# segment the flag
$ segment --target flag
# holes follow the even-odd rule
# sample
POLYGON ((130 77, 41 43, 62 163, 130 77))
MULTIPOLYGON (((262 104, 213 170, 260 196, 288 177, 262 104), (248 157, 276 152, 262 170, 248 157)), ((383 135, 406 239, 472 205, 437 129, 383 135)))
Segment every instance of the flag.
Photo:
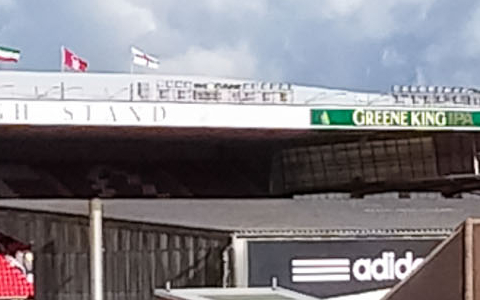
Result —
POLYGON ((83 72, 85 72, 88 66, 88 64, 86 60, 76 55, 75 53, 68 49, 64 47, 62 47, 62 54, 63 58, 62 67, 65 66, 74 71, 83 72))
POLYGON ((18 61, 20 57, 20 51, 15 49, 5 47, 1 47, 0 45, 0 62, 18 62, 18 61))
POLYGON ((154 69, 158 69, 159 65, 159 60, 153 56, 149 55, 142 51, 134 47, 131 47, 131 51, 133 58, 133 63, 139 65, 147 67, 154 69))

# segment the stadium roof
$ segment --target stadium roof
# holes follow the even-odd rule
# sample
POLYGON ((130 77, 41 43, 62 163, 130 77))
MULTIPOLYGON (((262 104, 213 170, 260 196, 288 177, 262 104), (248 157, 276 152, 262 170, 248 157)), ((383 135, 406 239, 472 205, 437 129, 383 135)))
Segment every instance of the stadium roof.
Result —
POLYGON ((211 128, 309 130, 442 130, 478 131, 480 127, 479 112, 475 110, 480 102, 479 90, 457 87, 397 87, 391 94, 362 92, 295 85, 287 83, 259 82, 248 80, 234 80, 223 78, 159 75, 119 74, 86 74, 6 71, 0 73, 0 100, 2 104, 2 115, 0 125, 56 126, 84 126, 178 128, 211 128))
MULTIPOLYGON (((396 193, 370 196, 360 199, 352 199, 342 194, 328 194, 312 199, 305 198, 293 200, 289 199, 263 199, 235 200, 224 199, 208 200, 187 200, 183 199, 167 200, 104 200, 104 217, 111 219, 174 226, 225 231, 235 233, 239 236, 317 236, 406 235, 446 235, 463 220, 470 216, 480 216, 479 197, 471 195, 464 199, 446 199, 437 194, 411 194, 411 199, 400 199, 396 193)), ((0 200, 0 207, 65 214, 88 215, 88 200, 0 200)))

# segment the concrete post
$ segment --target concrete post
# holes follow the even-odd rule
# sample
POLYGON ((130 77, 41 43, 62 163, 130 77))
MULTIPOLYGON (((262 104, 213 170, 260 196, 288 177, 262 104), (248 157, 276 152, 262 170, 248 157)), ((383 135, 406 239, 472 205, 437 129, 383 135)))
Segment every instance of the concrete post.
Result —
POLYGON ((90 278, 91 282, 90 286, 91 296, 91 300, 103 300, 103 253, 102 208, 101 200, 97 198, 90 200, 90 272, 90 278))

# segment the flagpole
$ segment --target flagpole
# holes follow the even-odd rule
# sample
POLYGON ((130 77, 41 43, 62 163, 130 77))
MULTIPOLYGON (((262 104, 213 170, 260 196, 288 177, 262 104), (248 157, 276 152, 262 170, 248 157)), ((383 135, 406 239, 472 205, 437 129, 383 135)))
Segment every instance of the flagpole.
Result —
POLYGON ((130 56, 130 74, 133 74, 133 67, 134 69, 133 62, 133 57, 134 59, 133 54, 131 49, 130 56))
POLYGON ((64 47, 62 44, 61 49, 61 71, 63 74, 64 70, 64 47))

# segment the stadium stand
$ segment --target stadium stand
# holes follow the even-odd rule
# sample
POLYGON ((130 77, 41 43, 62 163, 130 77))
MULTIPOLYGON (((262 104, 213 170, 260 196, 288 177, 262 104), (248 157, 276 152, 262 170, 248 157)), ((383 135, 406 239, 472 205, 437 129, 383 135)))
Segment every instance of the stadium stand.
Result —
POLYGON ((432 134, 428 135, 396 138, 357 138, 340 142, 334 141, 293 143, 281 145, 268 142, 262 143, 230 146, 228 141, 204 142, 200 148, 187 145, 177 148, 166 144, 153 145, 147 140, 137 146, 142 155, 135 155, 125 139, 125 149, 120 147, 116 153, 109 145, 102 148, 93 141, 80 141, 63 146, 61 140, 55 150, 33 144, 24 146, 22 158, 12 150, 0 164, 0 198, 30 198, 34 197, 51 198, 99 197, 110 198, 240 197, 270 197, 339 192, 361 197, 370 194, 392 191, 431 191, 453 196, 463 191, 474 191, 480 188, 475 167, 476 155, 473 150, 476 137, 467 135, 456 136, 432 134), (172 157, 171 151, 183 152, 181 158, 172 157), (30 157, 29 149, 37 147, 36 157, 30 157))
POLYGON ((204 196, 217 196, 224 195, 241 196, 248 193, 259 194, 266 194, 268 185, 265 180, 256 180, 255 167, 248 163, 233 161, 226 163, 221 163, 213 161, 160 161, 153 165, 133 164, 107 164, 87 162, 80 164, 57 165, 53 164, 0 164, 0 198, 18 197, 22 198, 37 197, 51 198, 56 197, 88 197, 97 196, 105 198, 115 197, 120 198, 137 197, 142 198, 156 198, 204 196))
MULTIPOLYGON (((0 208, 2 230, 30 243, 36 259, 36 298, 41 299, 89 299, 88 255, 84 248, 88 243, 87 198, 98 197, 110 200, 104 201, 106 280, 107 299, 151 299, 148 294, 168 280, 178 285, 210 286, 230 283, 243 278, 226 271, 223 251, 233 248, 229 240, 269 238, 273 240, 324 239, 367 240, 382 239, 443 238, 460 220, 472 214, 479 214, 480 168, 480 134, 468 131, 480 128, 478 124, 468 124, 476 114, 465 113, 464 108, 479 108, 479 90, 436 87, 431 91, 421 91, 415 87, 400 88, 392 94, 366 93, 278 84, 191 78, 119 74, 90 74, 27 72, 2 72, 1 79, 7 83, 2 90, 2 129, 0 133, 0 208), (391 120, 416 115, 417 125, 391 120), (453 112, 435 111, 437 107, 452 107, 453 112), (441 125, 449 115, 454 123, 441 125), (342 122, 335 121, 334 115, 342 116, 342 122)), ((8 297, 31 297, 34 293, 23 253, 7 247, 0 254, 0 288, 9 291, 8 297)))
POLYGON ((303 147, 285 150, 281 153, 281 159, 284 171, 283 189, 294 191, 304 189, 326 188, 339 186, 358 181, 369 183, 391 181, 403 181, 412 179, 433 177, 438 175, 436 167, 436 159, 432 137, 419 138, 392 140, 382 140, 348 143, 340 143, 327 145, 303 147))

